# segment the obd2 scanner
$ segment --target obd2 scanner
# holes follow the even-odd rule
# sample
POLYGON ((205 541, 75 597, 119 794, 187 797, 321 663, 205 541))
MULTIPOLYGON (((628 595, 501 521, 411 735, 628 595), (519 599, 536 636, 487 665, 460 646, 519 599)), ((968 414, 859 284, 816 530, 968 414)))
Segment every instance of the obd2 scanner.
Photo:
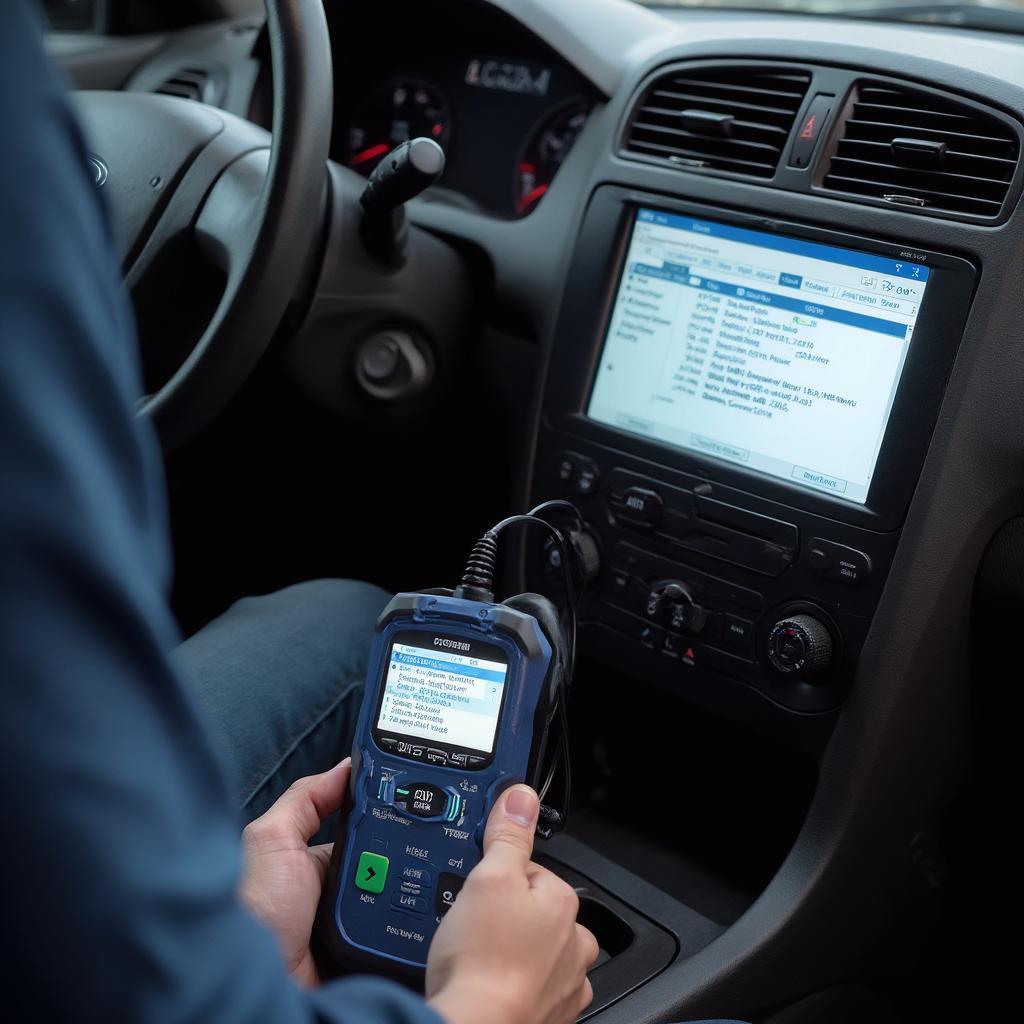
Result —
POLYGON ((501 793, 512 784, 526 781, 539 791, 542 803, 539 831, 544 836, 561 826, 568 801, 569 777, 565 706, 573 659, 575 594, 581 583, 571 537, 539 516, 557 509, 580 520, 577 511, 566 502, 548 502, 526 515, 509 517, 488 531, 475 545, 459 588, 396 595, 378 619, 352 755, 351 802, 343 841, 337 841, 329 900, 322 909, 321 935, 335 960, 405 977, 422 973, 433 934, 482 854, 482 837, 488 814, 501 793), (496 604, 492 584, 500 533, 516 523, 537 523, 547 528, 550 544, 559 546, 564 604, 562 615, 548 597, 525 593, 496 604), (560 811, 544 801, 560 769, 563 799, 560 811))

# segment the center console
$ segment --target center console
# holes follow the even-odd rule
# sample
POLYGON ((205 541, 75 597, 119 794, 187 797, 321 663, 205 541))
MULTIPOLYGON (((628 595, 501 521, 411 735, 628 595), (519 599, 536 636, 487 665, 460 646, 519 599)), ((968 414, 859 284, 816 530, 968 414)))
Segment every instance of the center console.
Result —
MULTIPOLYGON (((956 257, 604 185, 592 196, 575 249, 548 370, 532 485, 534 499, 562 496, 577 502, 601 551, 602 577, 579 609, 581 650, 620 670, 813 751, 827 737, 877 605, 925 453, 973 293, 976 271, 956 257)), ((541 561, 526 567, 536 585, 555 578, 558 566, 541 561)))

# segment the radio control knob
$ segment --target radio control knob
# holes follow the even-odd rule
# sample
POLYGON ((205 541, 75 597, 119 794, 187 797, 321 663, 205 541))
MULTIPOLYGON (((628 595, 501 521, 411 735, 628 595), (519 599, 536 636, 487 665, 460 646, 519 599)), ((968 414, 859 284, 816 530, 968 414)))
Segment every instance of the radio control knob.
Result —
POLYGON ((570 543, 576 555, 581 585, 585 587, 591 584, 600 572, 601 564, 600 550, 594 536, 587 529, 572 531, 569 537, 570 543))
POLYGON ((828 629, 822 622, 810 615, 800 614, 780 620, 774 625, 769 633, 768 650, 769 660, 775 669, 783 674, 810 677, 823 672, 830 663, 833 651, 832 637, 828 629))

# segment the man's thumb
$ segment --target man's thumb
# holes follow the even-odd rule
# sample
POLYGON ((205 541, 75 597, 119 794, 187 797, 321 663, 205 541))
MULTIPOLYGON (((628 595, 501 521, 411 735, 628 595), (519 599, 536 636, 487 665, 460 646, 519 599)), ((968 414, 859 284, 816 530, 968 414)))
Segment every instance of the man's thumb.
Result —
POLYGON ((294 782, 262 816, 249 825, 250 834, 256 836, 290 834, 307 843, 316 832, 325 818, 338 809, 342 803, 351 768, 351 758, 346 758, 327 772, 302 778, 294 782))
POLYGON ((505 791, 499 799, 489 815, 483 842, 485 860, 498 860, 525 870, 533 851, 534 836, 539 810, 539 800, 537 794, 528 786, 516 785, 505 791))

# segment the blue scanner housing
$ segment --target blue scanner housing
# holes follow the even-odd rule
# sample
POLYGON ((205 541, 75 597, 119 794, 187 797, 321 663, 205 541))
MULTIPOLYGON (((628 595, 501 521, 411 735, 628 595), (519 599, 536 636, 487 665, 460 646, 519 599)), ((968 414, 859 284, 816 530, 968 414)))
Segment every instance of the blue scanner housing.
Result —
POLYGON ((423 971, 433 934, 482 854, 482 835, 488 814, 502 790, 515 783, 534 780, 554 702, 557 653, 535 614, 551 604, 537 595, 524 595, 506 604, 483 603, 440 594, 405 593, 393 598, 377 622, 353 750, 352 800, 327 929, 328 946, 337 959, 399 971, 423 971))

